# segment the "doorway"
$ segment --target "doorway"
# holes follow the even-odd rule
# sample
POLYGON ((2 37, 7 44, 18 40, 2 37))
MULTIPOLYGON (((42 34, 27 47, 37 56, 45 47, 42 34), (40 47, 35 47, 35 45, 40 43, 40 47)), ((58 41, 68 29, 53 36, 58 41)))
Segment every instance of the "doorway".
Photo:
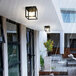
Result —
POLYGON ((34 58, 35 58, 34 55, 35 57, 34 52, 34 30, 28 29, 27 27, 27 35, 26 33, 27 39, 27 64, 28 76, 34 76, 35 71, 34 67, 35 65, 34 58))
POLYGON ((76 39, 70 39, 70 48, 76 48, 76 39))

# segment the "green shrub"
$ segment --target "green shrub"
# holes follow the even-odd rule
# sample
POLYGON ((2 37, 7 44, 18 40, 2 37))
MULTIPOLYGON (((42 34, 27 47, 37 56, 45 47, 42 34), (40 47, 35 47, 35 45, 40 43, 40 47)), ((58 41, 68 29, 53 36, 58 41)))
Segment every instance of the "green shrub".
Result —
POLYGON ((41 67, 44 67, 44 60, 42 56, 40 56, 40 63, 41 67))
POLYGON ((47 51, 53 51, 53 45, 54 47, 53 43, 54 44, 53 40, 47 40, 44 44, 44 45, 47 49, 47 51))

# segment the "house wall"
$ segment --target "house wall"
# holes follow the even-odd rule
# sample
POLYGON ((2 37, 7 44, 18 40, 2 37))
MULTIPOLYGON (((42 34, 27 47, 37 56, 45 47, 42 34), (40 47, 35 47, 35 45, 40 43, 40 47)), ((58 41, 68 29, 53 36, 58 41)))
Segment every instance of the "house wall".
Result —
POLYGON ((39 45, 39 31, 36 31, 35 29, 34 34, 34 45, 35 57, 35 76, 39 76, 39 70, 40 62, 40 58, 39 45))
POLYGON ((44 42, 48 41, 47 40, 47 33, 44 31, 40 31, 39 34, 39 49, 40 53, 43 57, 44 58, 47 54, 46 47, 45 49, 44 42))
POLYGON ((70 39, 76 39, 76 34, 71 34, 67 33, 66 35, 65 33, 65 47, 69 48, 70 46, 70 39))
MULTIPOLYGON (((62 18, 61 9, 66 10, 64 9, 69 10, 67 9, 71 10, 75 10, 76 12, 76 0, 68 0, 70 1, 66 0, 52 0, 54 6, 58 17, 61 24, 62 29, 60 30, 63 31, 65 33, 76 33, 75 27, 76 29, 76 23, 64 23, 62 18)), ((59 27, 58 26, 58 28, 59 28, 59 27)))
POLYGON ((7 46, 8 48, 7 43, 7 35, 6 28, 7 30, 6 22, 6 18, 3 17, 3 27, 4 31, 5 43, 3 43, 3 58, 4 66, 3 64, 4 71, 3 72, 3 76, 8 76, 8 57, 7 46))
MULTIPOLYGON (((27 73, 27 64, 28 66, 27 61, 27 53, 26 40, 26 27, 23 25, 21 25, 20 28, 20 47, 21 45, 20 51, 21 57, 20 55, 21 63, 21 76, 28 76, 27 73)), ((5 43, 3 43, 3 68, 4 66, 3 72, 3 76, 8 76, 8 52, 7 47, 8 49, 7 40, 7 31, 6 18, 3 17, 3 26, 5 41, 5 43)), ((35 32, 34 35, 35 33, 34 37, 35 43, 34 48, 35 46, 34 50, 35 48, 35 76, 39 76, 39 61, 40 63, 39 58, 40 54, 39 56, 40 52, 39 54, 39 31, 34 30, 36 31, 35 32)))
POLYGON ((21 30, 20 28, 21 34, 20 33, 21 37, 20 35, 21 39, 21 52, 20 50, 21 54, 21 76, 27 76, 27 53, 26 40, 26 27, 23 25, 21 25, 21 30))

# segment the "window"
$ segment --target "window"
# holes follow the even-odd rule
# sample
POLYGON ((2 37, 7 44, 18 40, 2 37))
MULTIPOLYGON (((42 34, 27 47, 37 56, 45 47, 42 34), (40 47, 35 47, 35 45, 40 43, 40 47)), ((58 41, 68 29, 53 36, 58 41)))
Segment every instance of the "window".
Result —
POLYGON ((7 20, 7 34, 8 48, 8 72, 9 70, 8 75, 11 76, 20 76, 20 43, 19 30, 19 24, 13 22, 9 20, 7 20))
POLYGON ((3 61, 2 54, 2 44, 0 44, 0 76, 3 76, 3 62, 2 59, 3 61))
POLYGON ((34 31, 30 29, 27 29, 27 66, 28 72, 28 76, 34 76, 35 71, 35 67, 33 66, 35 66, 34 57, 35 57, 34 52, 34 31))
POLYGON ((0 15, 0 43, 4 42, 4 37, 2 24, 2 17, 0 15))
POLYGON ((47 35, 47 39, 50 40, 50 39, 53 40, 54 44, 53 50, 50 54, 49 52, 49 56, 51 54, 59 54, 60 52, 60 34, 58 33, 48 33, 47 35))
POLYGON ((63 21, 66 23, 75 23, 76 21, 76 11, 65 10, 61 10, 63 21))

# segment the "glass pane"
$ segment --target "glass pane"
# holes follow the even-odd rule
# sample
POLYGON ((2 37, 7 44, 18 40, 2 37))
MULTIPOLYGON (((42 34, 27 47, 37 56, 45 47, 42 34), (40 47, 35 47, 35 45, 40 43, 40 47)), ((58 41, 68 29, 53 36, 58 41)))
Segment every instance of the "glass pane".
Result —
POLYGON ((1 23, 0 25, 0 38, 1 36, 1 23))
POLYGON ((3 71, 2 60, 2 45, 0 43, 0 76, 2 76, 3 71))
POLYGON ((34 68, 34 31, 30 30, 32 29, 27 29, 27 57, 28 55, 27 60, 28 68, 27 66, 28 72, 28 76, 34 76, 35 71, 34 68))
POLYGON ((1 22, 2 20, 0 15, 0 38, 1 36, 1 22))
POLYGON ((0 46, 0 68, 2 68, 2 51, 1 53, 2 49, 1 44, 0 46))
POLYGON ((14 33, 15 34, 9 33, 8 32, 7 37, 8 42, 17 42, 18 40, 18 35, 14 33))
POLYGON ((63 21, 69 23, 67 22, 74 23, 76 22, 76 11, 67 11, 63 10, 65 11, 61 11, 63 19, 63 21))
POLYGON ((17 33, 17 25, 9 22, 5 23, 7 24, 7 33, 17 33))
POLYGON ((31 72, 32 76, 34 76, 35 71, 34 66, 34 57, 32 55, 31 60, 31 72))
POLYGON ((31 62, 30 57, 28 55, 27 61, 28 67, 27 65, 28 69, 28 76, 32 75, 31 74, 31 64, 30 66, 31 62))
POLYGON ((9 65, 12 65, 14 62, 14 64, 18 62, 19 62, 19 52, 18 45, 9 45, 8 48, 8 61, 9 65))
POLYGON ((70 22, 75 22, 75 13, 70 13, 70 22))
POLYGON ((20 76, 19 73, 19 64, 11 68, 9 68, 9 76, 20 76))
POLYGON ((3 76, 2 73, 3 72, 0 72, 0 76, 3 76))
POLYGON ((1 23, 0 25, 0 41, 2 41, 2 37, 1 28, 1 23))
POLYGON ((8 48, 8 72, 9 70, 8 75, 11 76, 20 76, 19 73, 20 75, 19 68, 20 64, 19 51, 19 43, 18 32, 17 28, 18 30, 17 24, 15 24, 11 22, 7 21, 7 34, 8 48))
POLYGON ((62 13, 63 19, 63 21, 66 22, 70 22, 70 13, 68 12, 64 12, 62 13))
POLYGON ((17 26, 18 25, 14 24, 7 22, 7 38, 8 42, 17 42, 18 41, 18 37, 17 26))
POLYGON ((1 54, 0 56, 0 69, 1 67, 1 54))

